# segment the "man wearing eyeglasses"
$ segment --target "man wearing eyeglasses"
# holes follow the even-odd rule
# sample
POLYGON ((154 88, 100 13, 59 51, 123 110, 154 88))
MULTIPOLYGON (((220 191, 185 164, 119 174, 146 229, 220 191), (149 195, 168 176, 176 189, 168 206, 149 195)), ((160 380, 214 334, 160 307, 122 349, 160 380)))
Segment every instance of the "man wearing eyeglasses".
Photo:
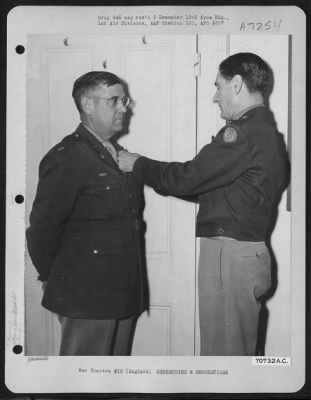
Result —
POLYGON ((286 182, 287 156, 271 112, 266 108, 264 100, 269 83, 269 70, 267 64, 257 55, 250 53, 239 53, 229 57, 220 64, 215 83, 216 91, 213 101, 218 104, 222 118, 226 120, 226 124, 212 140, 210 144, 205 145, 193 159, 184 163, 176 162, 167 163, 154 160, 133 153, 119 152, 119 167, 125 171, 133 171, 136 177, 146 184, 163 193, 178 196, 197 196, 199 204, 196 233, 200 240, 200 253, 198 282, 200 331, 201 339, 201 356, 250 356, 256 354, 260 301, 270 288, 271 282, 270 254, 265 243, 275 208, 286 182))
POLYGON ((26 233, 29 253, 44 287, 42 305, 49 310, 58 314, 61 325, 61 342, 60 355, 130 355, 132 342, 137 318, 148 306, 148 290, 144 257, 144 224, 142 219, 143 201, 142 187, 131 173, 126 174, 120 171, 116 162, 116 154, 121 148, 113 137, 123 131, 130 99, 126 94, 126 86, 122 80, 111 72, 88 72, 75 81, 72 94, 79 113, 81 122, 74 133, 66 137, 48 152, 41 162, 39 170, 39 182, 30 217, 30 225, 26 233))

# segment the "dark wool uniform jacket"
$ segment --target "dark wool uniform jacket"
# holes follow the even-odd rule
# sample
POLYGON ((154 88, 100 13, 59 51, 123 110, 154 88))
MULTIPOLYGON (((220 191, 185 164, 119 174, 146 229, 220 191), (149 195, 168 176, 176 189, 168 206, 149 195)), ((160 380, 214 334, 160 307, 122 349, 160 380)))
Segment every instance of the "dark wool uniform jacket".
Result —
POLYGON ((244 241, 263 241, 267 232, 273 207, 285 185, 288 168, 288 161, 284 144, 281 140, 281 135, 277 133, 273 115, 268 109, 262 106, 258 106, 248 110, 240 119, 228 122, 226 126, 222 128, 210 144, 204 146, 194 159, 185 163, 175 162, 161 162, 142 157, 135 162, 133 171, 139 180, 160 192, 176 196, 191 196, 196 195, 199 203, 196 233, 198 237, 226 236, 244 241))
POLYGON ((47 282, 42 302, 43 307, 62 315, 77 318, 100 319, 113 319, 138 315, 148 307, 148 291, 144 258, 144 224, 142 218, 143 204, 143 186, 137 182, 133 174, 125 174, 121 172, 108 152, 102 145, 87 129, 80 125, 74 133, 66 137, 45 156, 41 162, 39 170, 39 181, 36 196, 30 216, 30 225, 26 233, 29 253, 41 280, 47 282))

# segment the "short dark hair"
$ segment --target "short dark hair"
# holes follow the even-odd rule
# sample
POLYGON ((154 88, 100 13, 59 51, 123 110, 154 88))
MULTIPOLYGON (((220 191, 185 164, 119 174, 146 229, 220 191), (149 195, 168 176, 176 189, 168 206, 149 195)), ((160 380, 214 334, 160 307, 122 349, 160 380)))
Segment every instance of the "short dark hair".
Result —
POLYGON ((219 71, 225 79, 230 80, 236 75, 240 75, 248 88, 249 92, 259 92, 264 95, 268 86, 270 77, 269 68, 266 62, 257 55, 252 53, 237 53, 228 57, 228 58, 221 62, 219 66, 219 71))
POLYGON ((104 85, 108 87, 116 84, 120 84, 124 87, 124 83, 121 78, 112 73, 105 71, 91 71, 79 77, 74 83, 72 93, 73 98, 76 105, 80 113, 82 112, 81 103, 81 98, 88 90, 94 89, 100 85, 104 85))

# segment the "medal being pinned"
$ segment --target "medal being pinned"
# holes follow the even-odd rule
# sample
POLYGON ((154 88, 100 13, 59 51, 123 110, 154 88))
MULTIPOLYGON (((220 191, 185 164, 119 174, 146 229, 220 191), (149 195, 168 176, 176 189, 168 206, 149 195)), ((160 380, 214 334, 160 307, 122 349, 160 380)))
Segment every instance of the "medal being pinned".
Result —
POLYGON ((236 141, 238 135, 236 129, 232 127, 227 127, 224 132, 223 135, 223 141, 226 143, 232 143, 236 141))

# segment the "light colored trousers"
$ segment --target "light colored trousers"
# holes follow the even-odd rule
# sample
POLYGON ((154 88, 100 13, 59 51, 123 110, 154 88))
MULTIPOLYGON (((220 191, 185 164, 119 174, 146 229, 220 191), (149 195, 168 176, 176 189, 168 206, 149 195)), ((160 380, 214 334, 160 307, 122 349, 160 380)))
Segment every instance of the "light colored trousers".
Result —
POLYGON ((131 348, 137 319, 132 317, 127 319, 113 320, 97 320, 70 318, 58 315, 61 326, 61 338, 60 355, 75 356, 126 356, 131 354, 131 348))
POLYGON ((271 264, 269 252, 264 242, 246 242, 223 237, 219 238, 200 238, 200 251, 198 281, 201 352, 201 356, 251 356, 255 355, 257 341, 259 316, 261 305, 259 300, 261 296, 265 294, 271 286, 271 264))

